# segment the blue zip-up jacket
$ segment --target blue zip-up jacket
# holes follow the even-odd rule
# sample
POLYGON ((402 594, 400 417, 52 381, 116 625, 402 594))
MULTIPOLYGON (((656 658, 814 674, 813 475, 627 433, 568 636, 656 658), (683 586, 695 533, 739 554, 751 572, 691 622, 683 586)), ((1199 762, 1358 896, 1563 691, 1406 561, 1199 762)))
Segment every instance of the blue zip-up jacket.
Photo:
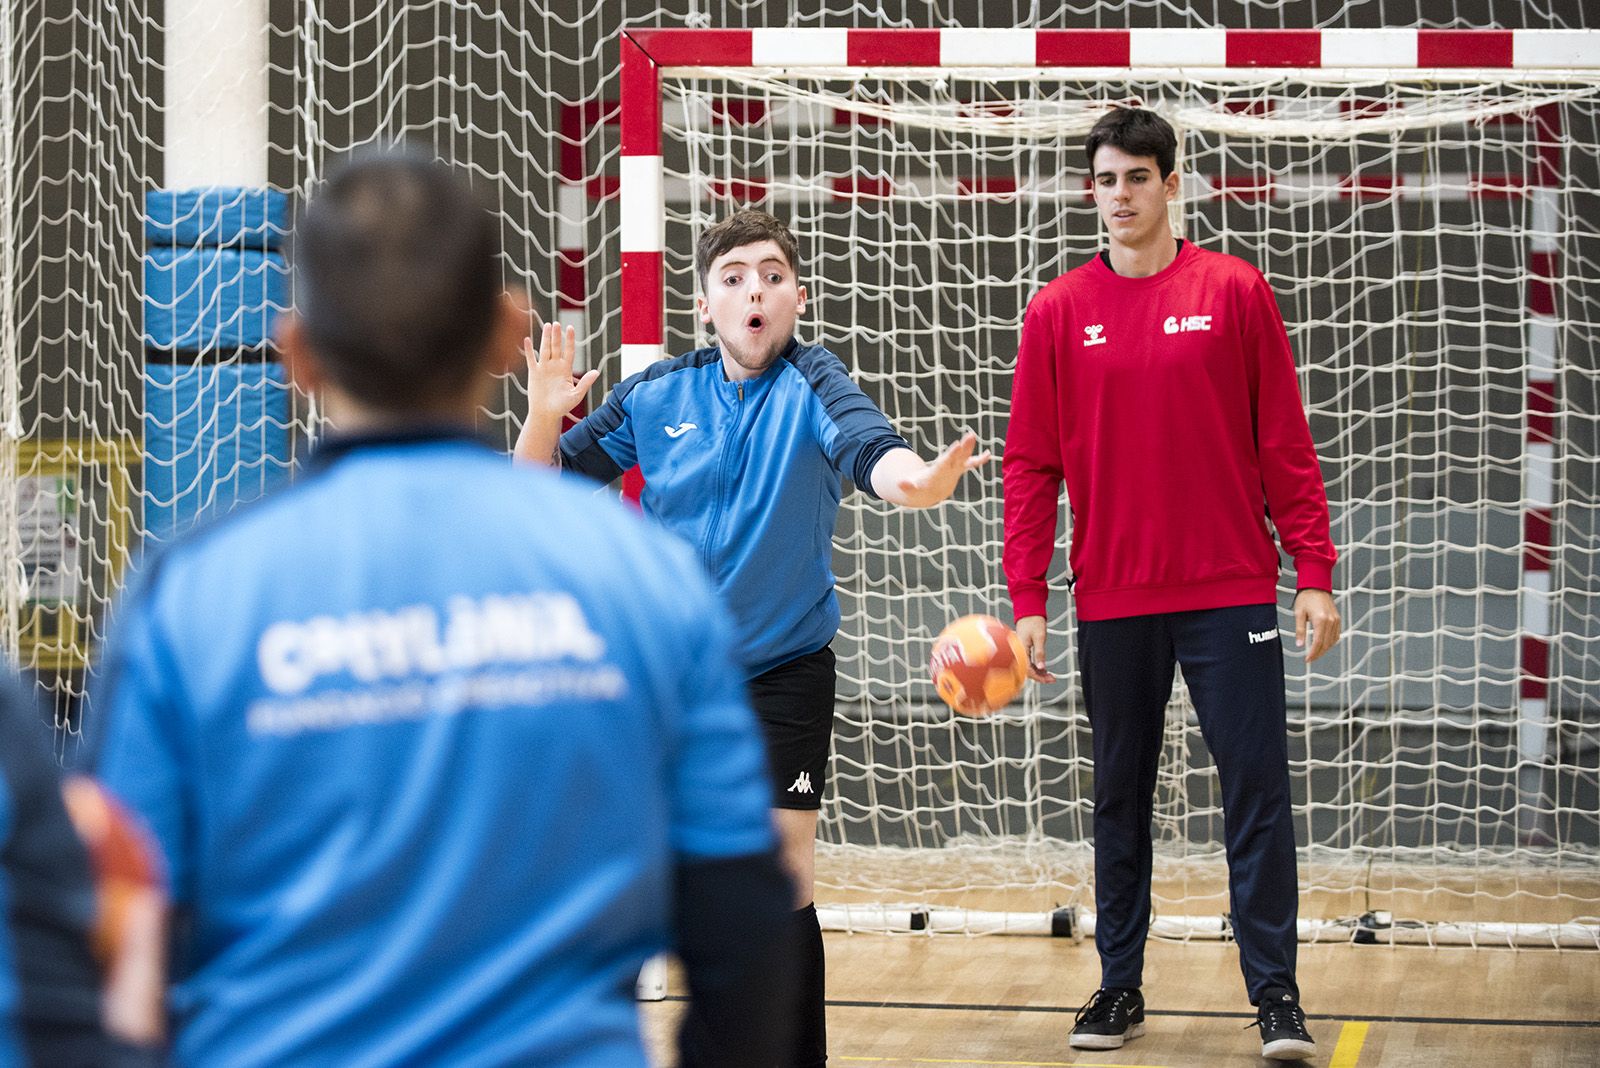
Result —
POLYGON ((606 483, 637 463, 646 482, 641 508, 697 550, 736 622, 736 651, 751 677, 829 644, 841 623, 831 562, 833 532, 845 477, 870 494, 872 469, 885 453, 907 445, 872 401, 854 384, 840 359, 824 347, 793 342, 763 375, 739 383, 725 379, 719 346, 706 347, 656 364, 618 384, 601 407, 561 437, 563 465, 606 483))

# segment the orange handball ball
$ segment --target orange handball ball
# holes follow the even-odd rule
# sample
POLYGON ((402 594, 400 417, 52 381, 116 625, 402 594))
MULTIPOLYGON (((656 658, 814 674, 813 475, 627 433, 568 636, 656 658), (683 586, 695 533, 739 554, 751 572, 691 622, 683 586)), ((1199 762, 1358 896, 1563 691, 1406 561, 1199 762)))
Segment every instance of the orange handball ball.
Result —
POLYGON ((1027 677, 1027 662, 1024 647, 1016 634, 998 619, 987 615, 969 615, 951 622, 935 640, 930 663, 932 677, 939 696, 958 714, 976 717, 984 716, 1009 704, 1020 691, 1027 677))

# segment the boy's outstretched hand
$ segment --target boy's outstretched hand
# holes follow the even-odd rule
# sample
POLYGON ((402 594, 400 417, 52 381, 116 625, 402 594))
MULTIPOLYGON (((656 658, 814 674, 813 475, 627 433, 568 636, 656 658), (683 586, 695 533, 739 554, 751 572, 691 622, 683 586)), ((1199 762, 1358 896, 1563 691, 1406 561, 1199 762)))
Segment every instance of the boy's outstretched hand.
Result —
POLYGON ((955 443, 944 450, 933 460, 924 462, 911 449, 897 449, 884 455, 872 471, 872 489, 882 499, 908 508, 927 508, 941 503, 951 495, 965 473, 986 464, 993 456, 988 449, 974 456, 978 438, 974 432, 968 431, 955 443))

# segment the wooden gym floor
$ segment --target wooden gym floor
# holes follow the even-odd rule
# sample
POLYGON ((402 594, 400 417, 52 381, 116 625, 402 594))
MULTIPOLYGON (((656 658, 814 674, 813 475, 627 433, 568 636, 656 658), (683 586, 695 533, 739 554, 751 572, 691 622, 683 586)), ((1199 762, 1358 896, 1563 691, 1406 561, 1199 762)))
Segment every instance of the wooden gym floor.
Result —
MULTIPOLYGON (((1092 943, 1037 937, 905 936, 828 934, 830 1063, 835 1068, 1052 1068, 1066 1065, 1171 1068, 1262 1064, 1256 1031, 1242 1029, 1253 1020, 1231 944, 1151 942, 1146 961, 1147 1034, 1114 1052, 1073 1052, 1066 1042, 1075 1011, 1097 985, 1098 964, 1092 943)), ((1600 1065, 1600 954, 1593 950, 1441 949, 1343 945, 1303 945, 1300 950, 1299 981, 1318 1055, 1312 1064, 1341 1068, 1465 1065, 1511 1068, 1595 1068, 1600 1065)), ((681 981, 675 976, 667 1002, 643 1005, 644 1027, 658 1065, 671 1065, 669 1036, 683 1007, 681 981)))

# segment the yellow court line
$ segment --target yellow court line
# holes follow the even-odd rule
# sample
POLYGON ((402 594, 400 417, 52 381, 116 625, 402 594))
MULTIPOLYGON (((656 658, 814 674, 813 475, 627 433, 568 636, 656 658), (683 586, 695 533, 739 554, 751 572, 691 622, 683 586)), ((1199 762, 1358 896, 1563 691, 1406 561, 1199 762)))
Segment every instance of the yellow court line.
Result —
POLYGON ((1369 1029, 1369 1024, 1365 1022, 1347 1022, 1342 1026, 1339 1039, 1327 1068, 1356 1068, 1357 1062, 1369 1029))
POLYGON ((974 1068, 1168 1068, 1168 1065, 1108 1065, 1090 1060, 946 1060, 930 1057, 833 1057, 840 1062, 850 1062, 859 1065, 970 1065, 974 1068))

